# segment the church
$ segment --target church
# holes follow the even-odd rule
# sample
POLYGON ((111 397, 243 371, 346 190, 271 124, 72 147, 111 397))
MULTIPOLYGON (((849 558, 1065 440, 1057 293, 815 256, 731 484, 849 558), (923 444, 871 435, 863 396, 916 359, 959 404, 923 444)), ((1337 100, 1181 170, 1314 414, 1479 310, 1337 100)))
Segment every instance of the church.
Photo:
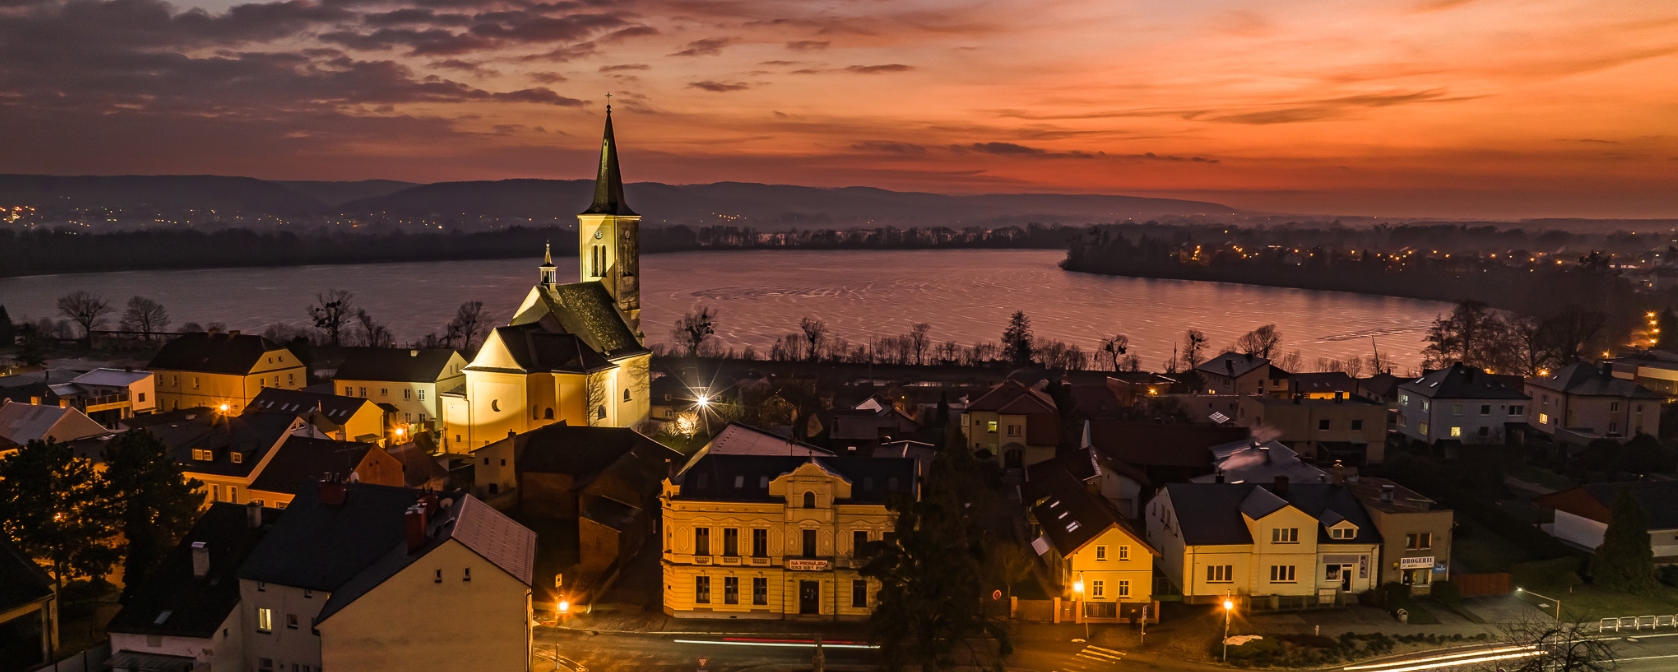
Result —
POLYGON ((539 270, 539 280, 520 305, 508 325, 493 329, 465 371, 464 387, 443 395, 446 432, 444 439, 448 452, 468 452, 508 436, 562 421, 572 426, 635 427, 649 419, 650 356, 640 324, 639 265, 639 217, 625 202, 610 110, 608 105, 592 204, 579 215, 578 282, 561 283, 549 249, 539 270))

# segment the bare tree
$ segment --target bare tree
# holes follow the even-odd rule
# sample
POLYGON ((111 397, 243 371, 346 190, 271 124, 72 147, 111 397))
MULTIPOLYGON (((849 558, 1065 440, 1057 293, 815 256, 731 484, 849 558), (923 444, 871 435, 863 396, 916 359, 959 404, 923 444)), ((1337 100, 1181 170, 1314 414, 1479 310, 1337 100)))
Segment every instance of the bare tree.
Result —
POLYGON ((827 332, 827 325, 820 319, 809 315, 800 320, 800 328, 807 345, 806 360, 817 360, 819 346, 827 332))
POLYGON ((353 294, 347 290, 333 289, 323 294, 317 294, 316 303, 307 308, 308 315, 313 321, 315 328, 322 332, 328 344, 335 347, 342 345, 342 338, 355 313, 352 302, 353 294))
POLYGON ((394 346, 394 339, 385 325, 379 323, 364 309, 359 309, 355 317, 359 330, 358 334, 363 346, 381 348, 394 346))
POLYGON ((925 358, 930 346, 929 333, 932 327, 929 323, 914 323, 911 328, 909 334, 914 354, 914 365, 925 365, 925 358))
POLYGON ((1107 355, 1111 362, 1113 371, 1121 371, 1121 362, 1127 355, 1129 343, 1129 337, 1124 334, 1117 334, 1110 337, 1105 337, 1100 340, 1099 352, 1107 355))
POLYGON ((60 313, 82 327, 84 336, 91 345, 91 332, 104 321, 104 317, 115 310, 103 297, 89 293, 84 290, 78 290, 57 299, 57 306, 60 313))
POLYGON ((706 342, 714 336, 717 322, 717 312, 713 308, 706 306, 699 306, 690 311, 677 320, 671 332, 672 338, 683 353, 692 356, 698 356, 706 342))
POLYGON ((1237 347, 1242 353, 1268 359, 1272 357, 1281 340, 1281 335, 1274 324, 1266 324, 1240 337, 1237 341, 1237 347))
POLYGON ((164 306, 158 302, 144 297, 134 296, 129 299, 121 320, 123 330, 142 332, 144 340, 149 340, 152 333, 165 331, 171 322, 170 315, 164 306))
POLYGON ((607 405, 610 401, 608 391, 606 376, 604 372, 589 373, 585 378, 585 413, 588 426, 599 426, 607 420, 607 405))
POLYGON ((489 330, 490 320, 483 310, 483 301, 470 301, 459 305, 455 318, 447 324, 445 339, 452 343, 454 338, 460 339, 462 351, 471 352, 475 341, 489 330))
POLYGON ((1185 369, 1192 370, 1199 366, 1204 357, 1204 351, 1209 339, 1204 333, 1196 329, 1190 329, 1186 331, 1181 357, 1185 369))
POLYGON ((1510 672, 1608 672, 1618 668, 1613 648, 1614 640, 1590 636, 1586 627, 1578 623, 1566 623, 1528 618, 1500 626, 1503 638, 1508 645, 1523 649, 1520 656, 1498 662, 1498 668, 1510 672))
POLYGON ((1006 596, 1004 599, 1011 602, 1013 585, 1030 576, 1037 558, 1025 547, 1015 542, 1006 540, 990 545, 986 568, 992 579, 998 583, 1006 596))
POLYGON ((1304 362, 1303 356, 1300 351, 1296 350, 1283 355, 1271 363, 1284 371, 1295 372, 1303 372, 1304 362))
POLYGON ((1353 378, 1360 378, 1365 364, 1363 359, 1357 356, 1353 356, 1346 359, 1342 362, 1342 370, 1349 376, 1353 378))

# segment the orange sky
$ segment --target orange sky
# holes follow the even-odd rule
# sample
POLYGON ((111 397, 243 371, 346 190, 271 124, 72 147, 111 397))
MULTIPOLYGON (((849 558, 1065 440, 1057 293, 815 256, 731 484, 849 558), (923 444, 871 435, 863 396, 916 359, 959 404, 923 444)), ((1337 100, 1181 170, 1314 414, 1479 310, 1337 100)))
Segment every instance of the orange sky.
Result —
POLYGON ((559 4, 466 0, 291 2, 232 10, 208 0, 197 15, 155 0, 117 0, 154 7, 144 18, 118 14, 103 0, 24 0, 19 8, 0 9, 0 23, 53 39, 35 48, 0 29, 0 112, 0 132, 32 138, 0 160, 0 172, 105 173, 223 173, 275 178, 443 180, 587 176, 605 94, 612 91, 627 179, 687 183, 733 180, 947 192, 1068 191, 1185 197, 1277 212, 1456 217, 1678 217, 1678 3, 1637 0, 1274 0, 1270 2, 1064 0, 991 2, 692 0, 559 4), (39 75, 50 46, 71 54, 39 75), (157 64, 131 68, 135 53, 157 64))

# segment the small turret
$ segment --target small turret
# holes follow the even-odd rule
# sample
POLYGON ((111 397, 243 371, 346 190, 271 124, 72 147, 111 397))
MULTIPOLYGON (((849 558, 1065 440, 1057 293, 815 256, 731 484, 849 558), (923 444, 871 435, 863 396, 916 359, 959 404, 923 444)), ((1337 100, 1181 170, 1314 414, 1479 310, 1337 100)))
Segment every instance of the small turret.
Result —
POLYGON ((543 264, 539 267, 541 279, 540 284, 545 287, 551 288, 557 286, 557 267, 552 263, 551 256, 551 245, 545 244, 544 260, 543 264))

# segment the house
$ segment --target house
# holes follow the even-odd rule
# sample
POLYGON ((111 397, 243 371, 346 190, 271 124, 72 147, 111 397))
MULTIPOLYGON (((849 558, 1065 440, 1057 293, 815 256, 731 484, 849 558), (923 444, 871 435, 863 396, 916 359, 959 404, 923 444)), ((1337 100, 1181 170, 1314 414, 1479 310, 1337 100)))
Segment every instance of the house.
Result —
POLYGON ((334 391, 346 397, 357 397, 393 406, 397 409, 391 422, 402 424, 410 433, 423 431, 436 433, 445 438, 443 447, 448 448, 447 434, 442 426, 443 410, 441 393, 464 386, 466 361, 456 350, 439 348, 421 349, 355 348, 346 351, 344 360, 334 375, 334 391))
POLYGON ((293 414, 271 413, 254 413, 238 416, 225 414, 205 408, 195 408, 129 419, 133 431, 147 431, 169 448, 173 459, 180 465, 185 476, 201 481, 208 501, 241 504, 251 501, 251 487, 269 461, 274 457, 285 442, 294 437, 325 439, 327 435, 304 418, 293 414))
POLYGON ((1022 501, 1029 503, 1040 500, 1051 494, 1050 487, 1058 482, 1059 474, 1066 474, 1106 500, 1109 506, 1126 518, 1137 519, 1140 515, 1140 503, 1150 484, 1146 474, 1139 469, 1111 458, 1087 446, 1075 451, 1069 451, 1049 460, 1026 468, 1024 482, 1020 485, 1022 501))
POLYGON ((105 629, 110 635, 112 669, 121 672, 164 670, 244 670, 243 652, 247 630, 239 612, 240 590, 238 570, 280 514, 253 502, 243 505, 216 503, 207 508, 161 565, 137 581, 133 594, 105 629))
POLYGON ((675 617, 858 619, 866 618, 877 604, 877 581, 860 576, 858 551, 867 543, 887 539, 896 518, 885 506, 893 497, 918 497, 914 460, 903 458, 713 455, 706 456, 663 484, 662 564, 665 612, 675 617))
POLYGON ((1013 380, 1006 380, 971 401, 962 415, 961 424, 966 439, 975 452, 992 456, 1006 468, 1017 469, 1052 458, 1060 441, 1060 419, 1054 400, 1042 391, 1013 380))
POLYGON ((331 475, 364 483, 402 487, 406 485, 402 462, 376 445, 362 442, 351 442, 290 435, 255 475, 248 488, 248 497, 262 506, 285 509, 296 496, 315 482, 331 475))
POLYGON ((180 335, 167 343, 146 367, 155 377, 158 410, 173 410, 203 406, 238 415, 264 388, 300 389, 308 384, 307 370, 302 362, 288 349, 259 336, 230 332, 197 332, 180 335))
POLYGON ((1356 379, 1341 371, 1324 371, 1326 372, 1291 373, 1289 377, 1292 387, 1290 396, 1297 396, 1309 399, 1332 399, 1358 395, 1358 384, 1356 379))
POLYGON ((1147 506, 1147 541, 1161 552, 1161 572, 1189 603, 1217 602, 1228 596, 1240 597, 1257 609, 1295 608, 1342 605, 1350 595, 1378 587, 1381 537, 1358 499, 1343 485, 1316 483, 1291 484, 1284 476, 1271 483, 1170 483, 1147 506))
POLYGON ((1390 373, 1383 372, 1364 378, 1357 379, 1357 391, 1359 395, 1385 405, 1390 409, 1396 409, 1397 403, 1398 386, 1410 379, 1396 376, 1390 373))
POLYGON ((890 404, 882 405, 871 399, 862 407, 847 409, 829 409, 815 415, 822 428, 815 440, 820 441, 834 452, 843 454, 867 455, 883 443, 913 434, 920 429, 920 424, 906 414, 890 404))
POLYGON ((1526 426, 1529 397, 1516 386, 1509 385, 1502 379, 1476 367, 1456 363, 1446 368, 1430 372, 1419 378, 1399 384, 1398 391, 1397 433, 1412 440, 1431 445, 1450 441, 1455 445, 1503 443, 1511 432, 1518 432, 1526 426))
POLYGON ((832 456, 833 452, 823 448, 743 423, 731 422, 720 431, 687 462, 692 462, 707 454, 802 456, 832 456))
POLYGON ((1539 431, 1553 435, 1564 434, 1581 444, 1600 438, 1626 440, 1638 434, 1659 435, 1659 424, 1664 397, 1632 381, 1615 377, 1612 364, 1597 366, 1579 360, 1547 375, 1526 378, 1525 393, 1530 399, 1537 416, 1530 421, 1539 431))
POLYGON ((1454 515, 1450 509, 1436 508, 1435 502, 1403 486, 1384 478, 1352 477, 1344 479, 1347 486, 1363 505, 1383 541, 1380 569, 1380 584, 1401 583, 1417 594, 1430 592, 1432 583, 1448 579, 1453 541, 1454 515))
POLYGON ((1645 513, 1652 551, 1657 563, 1678 563, 1678 481, 1638 481, 1634 482, 1596 483, 1579 486, 1535 498, 1535 505, 1554 512, 1553 523, 1543 524, 1543 529, 1553 536, 1579 548, 1594 550, 1602 544, 1606 529, 1612 518, 1612 508, 1621 491, 1627 491, 1645 513))
POLYGON ((50 663, 59 644, 59 638, 56 594, 52 578, 32 559, 27 556, 10 541, 5 534, 0 534, 0 627, 23 618, 32 618, 38 622, 40 662, 50 663))
POLYGON ((1108 502, 1084 482, 1063 470, 1055 470, 1036 481, 1044 494, 1030 508, 1033 529, 1041 534, 1033 543, 1033 549, 1044 559, 1053 582, 1062 589, 1061 599, 1073 601, 1079 621, 1135 621, 1144 606, 1152 606, 1151 617, 1158 617, 1158 606, 1152 598, 1154 560, 1160 555, 1108 502))
POLYGON ((1210 447, 1249 439, 1249 428, 1237 426, 1184 425, 1121 421, 1092 420, 1087 425, 1088 443, 1096 451, 1114 460, 1139 469, 1146 474, 1149 483, 1159 484, 1186 480, 1193 477, 1214 472, 1210 447))
POLYGON ((370 399, 308 391, 270 388, 262 391, 251 402, 246 411, 298 415, 312 415, 318 424, 333 428, 327 432, 339 441, 354 441, 383 444, 390 439, 406 439, 394 431, 401 426, 387 429, 387 412, 370 399))
POLYGON ((492 671, 529 671, 532 654, 531 607, 535 534, 470 495, 433 493, 371 484, 328 481, 302 491, 256 547, 238 572, 241 620, 245 642, 243 667, 249 670, 340 670, 453 668, 492 671))
POLYGON ((1613 366, 1614 376, 1630 381, 1667 397, 1678 397, 1678 354, 1667 350, 1633 350, 1607 360, 1603 363, 1613 366))
POLYGON ((1300 459, 1296 452, 1280 442, 1249 439, 1211 447, 1214 473, 1194 477, 1190 482, 1203 483, 1273 483, 1277 477, 1284 477, 1293 483, 1325 483, 1330 481, 1330 473, 1300 459))
POLYGON ((52 406, 21 403, 8 400, 0 403, 0 437, 20 446, 38 440, 65 442, 109 433, 109 430, 80 411, 68 406, 52 406))
POLYGON ((153 412, 156 408, 155 380, 153 372, 98 368, 77 376, 66 383, 50 385, 54 395, 107 427, 115 427, 121 419, 153 412))
POLYGON ((426 446, 416 441, 409 442, 389 448, 387 452, 401 463, 406 487, 417 489, 443 490, 447 488, 450 476, 445 456, 434 456, 426 446))
POLYGON ((1340 460, 1349 465, 1379 464, 1383 461, 1387 430, 1387 410, 1385 406, 1353 394, 1338 391, 1327 397, 1307 397, 1299 394, 1291 398, 1259 397, 1242 397, 1236 423, 1253 428, 1255 433, 1277 433, 1276 438, 1310 461, 1340 460))
POLYGON ((1275 393, 1278 387, 1287 388, 1286 378, 1273 377, 1273 367, 1268 359, 1254 355, 1230 351, 1199 364, 1193 370, 1201 376, 1205 389, 1192 392, 1213 395, 1261 395, 1275 393))

